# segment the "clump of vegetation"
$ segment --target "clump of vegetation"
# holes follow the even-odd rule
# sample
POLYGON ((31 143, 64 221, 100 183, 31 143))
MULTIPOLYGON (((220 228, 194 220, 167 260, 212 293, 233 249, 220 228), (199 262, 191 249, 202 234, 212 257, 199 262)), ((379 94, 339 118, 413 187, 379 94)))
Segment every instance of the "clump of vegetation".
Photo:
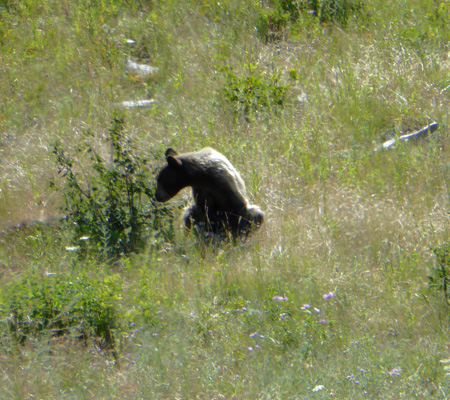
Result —
POLYGON ((121 297, 121 281, 117 275, 111 276, 104 279, 94 278, 84 273, 78 276, 48 275, 39 275, 35 273, 31 273, 20 281, 11 285, 5 290, 1 299, 2 305, 1 309, 2 319, 6 320, 12 337, 19 343, 23 343, 31 336, 47 335, 52 336, 70 335, 75 338, 82 339, 93 338, 100 341, 101 346, 112 347, 114 344, 114 333, 121 327, 119 312, 119 301, 121 297))
POLYGON ((111 146, 110 162, 105 161, 91 144, 92 132, 86 132, 85 143, 77 147, 75 159, 71 157, 62 149, 60 144, 55 144, 53 151, 58 168, 58 172, 63 180, 63 186, 59 187, 52 181, 52 186, 61 192, 65 200, 63 211, 69 223, 74 229, 74 241, 79 242, 80 238, 87 239, 97 247, 100 252, 108 257, 137 252, 142 249, 149 237, 154 239, 154 244, 171 240, 173 236, 173 218, 172 209, 166 206, 158 206, 154 198, 154 185, 149 173, 149 160, 134 153, 132 143, 125 133, 123 119, 115 118, 112 122, 107 141, 111 146), (90 154, 91 164, 87 172, 78 161, 84 153, 90 154))
POLYGON ((450 242, 437 247, 431 249, 436 256, 436 263, 437 265, 432 268, 431 273, 429 277, 428 287, 433 290, 444 295, 446 302, 450 305, 449 298, 450 300, 450 242))
POLYGON ((298 23, 301 17, 309 15, 317 17, 320 23, 333 23, 346 27, 351 17, 359 14, 363 7, 362 2, 355 0, 293 0, 272 0, 271 7, 267 10, 260 10, 260 16, 258 24, 258 31, 265 41, 269 42, 281 40, 285 37, 285 32, 290 23, 294 24, 298 23))
POLYGON ((348 23, 349 20, 352 15, 357 15, 363 7, 362 2, 354 0, 327 0, 323 1, 315 0, 309 0, 307 8, 309 8, 313 11, 314 15, 318 16, 321 23, 328 22, 335 22, 345 27, 348 23))
POLYGON ((275 111, 283 105, 288 87, 281 82, 281 72, 276 72, 272 74, 258 73, 256 65, 249 64, 248 69, 249 73, 244 76, 240 76, 234 73, 231 67, 228 66, 224 68, 226 76, 226 82, 223 88, 223 94, 226 101, 230 103, 236 115, 244 114, 247 117, 263 110, 268 112, 275 111))
POLYGON ((271 328, 270 336, 276 339, 276 341, 283 350, 299 349, 299 353, 305 359, 314 354, 317 343, 324 343, 327 339, 327 334, 326 330, 328 323, 321 317, 319 309, 315 308, 316 312, 309 304, 303 304, 301 308, 295 305, 285 296, 274 296, 264 302, 264 307, 266 318, 271 328))

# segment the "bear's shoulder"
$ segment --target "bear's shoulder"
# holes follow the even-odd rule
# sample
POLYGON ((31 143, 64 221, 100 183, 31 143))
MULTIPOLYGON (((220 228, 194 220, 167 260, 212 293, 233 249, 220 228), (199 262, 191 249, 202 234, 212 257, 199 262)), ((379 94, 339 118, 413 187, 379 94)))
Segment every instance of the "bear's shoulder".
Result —
POLYGON ((214 149, 210 147, 206 147, 196 152, 183 153, 179 155, 178 154, 178 158, 191 160, 194 161, 208 160, 208 159, 212 160, 216 159, 217 160, 222 160, 227 158, 214 149))
POLYGON ((244 197, 246 196, 246 191, 245 184, 241 176, 228 159, 221 153, 210 147, 206 147, 196 152, 180 154, 178 157, 189 171, 192 177, 199 176, 203 177, 206 175, 214 182, 213 186, 213 190, 228 189, 232 188, 236 195, 244 197))
POLYGON ((234 167, 228 159, 222 154, 214 149, 210 147, 206 147, 196 152, 187 153, 183 153, 177 156, 178 159, 188 165, 195 168, 209 168, 228 171, 232 171, 234 175, 236 171, 234 167))

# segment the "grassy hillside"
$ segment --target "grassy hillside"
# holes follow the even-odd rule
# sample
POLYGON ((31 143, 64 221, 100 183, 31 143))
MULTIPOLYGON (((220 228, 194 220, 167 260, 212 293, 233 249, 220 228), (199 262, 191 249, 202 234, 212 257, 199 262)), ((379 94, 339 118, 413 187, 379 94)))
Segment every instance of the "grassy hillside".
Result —
MULTIPOLYGON (((441 0, 343 1, 229 0, 143 1, 136 0, 80 1, 0 0, 0 377, 0 397, 11 399, 43 398, 160 399, 324 399, 422 399, 450 397, 449 306, 446 297, 449 191, 450 29, 450 3, 441 0), (107 261, 92 251, 74 252, 71 230, 60 226, 62 195, 50 188, 50 180, 63 187, 52 150, 57 141, 72 156, 87 136, 98 154, 108 160, 110 148, 106 140, 113 119, 120 116, 137 155, 150 157, 149 175, 164 162, 164 151, 169 146, 181 152, 212 146, 227 156, 243 175, 251 202, 260 205, 267 215, 263 228, 244 243, 206 244, 183 234, 179 219, 175 224, 175 236, 167 243, 150 239, 144 251, 107 261), (435 121, 440 125, 433 140, 398 142, 393 149, 375 151, 385 140, 415 131, 435 121), (155 100, 150 107, 123 108, 122 101, 155 100), (157 68, 147 75, 130 67, 130 61, 157 68)), ((170 203, 180 207, 186 203, 187 191, 170 203)), ((77 166, 89 164, 89 155, 81 151, 77 166)))

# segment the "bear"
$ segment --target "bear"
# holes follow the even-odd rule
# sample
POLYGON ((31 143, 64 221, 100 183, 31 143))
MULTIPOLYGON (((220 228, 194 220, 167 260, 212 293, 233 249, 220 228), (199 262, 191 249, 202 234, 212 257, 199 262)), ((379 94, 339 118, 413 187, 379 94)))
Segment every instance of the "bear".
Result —
POLYGON ((245 183, 238 172, 226 157, 214 149, 208 147, 196 152, 179 154, 171 148, 166 149, 165 155, 167 163, 156 177, 157 184, 155 198, 158 202, 166 202, 177 194, 181 190, 186 187, 192 187, 193 204, 186 208, 183 217, 185 227, 190 231, 193 227, 197 232, 204 231, 207 235, 214 234, 231 233, 234 237, 248 234, 251 230, 259 228, 264 220, 264 214, 258 206, 249 204, 246 195, 245 183))

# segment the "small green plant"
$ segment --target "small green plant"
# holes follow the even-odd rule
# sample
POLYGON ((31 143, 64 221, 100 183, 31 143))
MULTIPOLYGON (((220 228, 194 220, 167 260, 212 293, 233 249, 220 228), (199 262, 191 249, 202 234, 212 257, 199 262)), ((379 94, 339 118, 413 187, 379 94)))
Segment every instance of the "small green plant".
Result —
POLYGON ((346 26, 351 15, 355 14, 362 9, 362 4, 360 1, 350 0, 312 0, 308 2, 315 15, 317 15, 321 23, 328 22, 334 22, 339 24, 342 26, 346 26))
POLYGON ((243 113, 246 117, 264 109, 270 111, 274 111, 278 108, 283 106, 288 86, 281 83, 281 75, 279 72, 269 75, 256 72, 256 65, 250 64, 248 66, 249 74, 243 77, 236 75, 229 66, 224 68, 226 76, 226 83, 223 89, 223 93, 225 100, 229 102, 237 114, 243 113))
POLYGON ((345 27, 348 23, 350 17, 360 12, 363 6, 361 1, 353 0, 272 0, 270 10, 261 10, 258 25, 258 31, 267 44, 267 42, 282 40, 285 36, 285 31, 290 22, 294 24, 298 22, 301 16, 307 14, 318 17, 320 23, 333 22, 345 27))
POLYGON ((432 250, 436 256, 436 261, 437 265, 432 268, 431 273, 429 277, 428 287, 440 293, 443 292, 446 302, 450 305, 449 298, 450 300, 450 243, 445 244, 440 246, 432 249, 432 250))
POLYGON ((114 346, 114 332, 121 326, 118 311, 118 301, 121 297, 121 284, 118 276, 107 277, 103 280, 93 278, 84 273, 79 276, 72 276, 52 275, 40 276, 32 273, 19 282, 12 284, 3 294, 1 312, 3 320, 7 320, 10 332, 17 342, 22 343, 30 336, 38 336, 44 333, 54 337, 69 334, 79 339, 95 338, 100 340, 103 346, 114 346))
POLYGON ((265 315, 270 327, 268 334, 276 340, 277 345, 286 350, 297 348, 305 359, 314 354, 319 343, 323 343, 328 339, 326 326, 329 324, 320 316, 320 310, 309 305, 305 304, 301 308, 295 305, 285 296, 274 296, 264 302, 264 307, 265 315))
POLYGON ((290 14, 278 7, 272 10, 259 10, 259 17, 257 21, 257 30, 261 39, 263 39, 266 44, 272 42, 277 42, 283 39, 285 35, 285 28, 287 27, 288 23, 291 18, 290 14))
POLYGON ((59 173, 65 184, 61 189, 52 181, 51 186, 61 191, 65 202, 63 210, 68 222, 74 227, 74 238, 77 242, 82 238, 86 238, 108 257, 113 257, 138 251, 142 249, 148 237, 152 236, 156 244, 162 241, 170 241, 173 237, 173 216, 171 208, 158 206, 154 198, 154 186, 148 172, 149 164, 148 159, 134 154, 132 144, 125 134, 123 119, 115 118, 109 131, 108 141, 111 147, 110 162, 106 162, 91 145, 92 133, 87 131, 85 143, 77 148, 76 161, 65 153, 60 144, 56 144, 53 149, 59 173), (89 170, 84 170, 79 161, 85 152, 90 155, 91 165, 89 170))

